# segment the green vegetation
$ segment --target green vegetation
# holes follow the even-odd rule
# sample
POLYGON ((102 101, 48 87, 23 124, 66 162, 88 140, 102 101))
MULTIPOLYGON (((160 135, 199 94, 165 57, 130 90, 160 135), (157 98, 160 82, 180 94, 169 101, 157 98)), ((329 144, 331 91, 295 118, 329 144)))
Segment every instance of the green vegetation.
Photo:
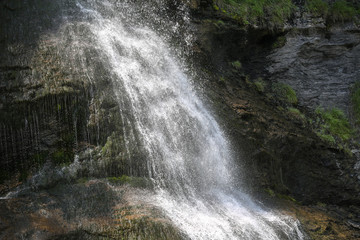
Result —
POLYGON ((357 82, 354 86, 352 93, 352 97, 353 109, 355 114, 355 118, 356 124, 360 124, 360 82, 357 82))
POLYGON ((295 7, 291 0, 215 0, 213 6, 215 10, 220 11, 230 17, 246 25, 250 23, 255 24, 261 24, 265 25, 268 24, 279 25, 284 23, 290 16, 295 7))
POLYGON ((226 83, 226 79, 222 76, 220 76, 219 79, 219 83, 223 85, 227 84, 226 83))
POLYGON ((272 48, 279 48, 283 47, 286 43, 287 40, 285 36, 281 36, 277 37, 276 41, 272 44, 272 48))
POLYGON ((150 185, 148 181, 144 178, 138 177, 132 177, 125 175, 120 176, 122 177, 107 177, 108 181, 114 184, 118 184, 120 185, 124 184, 128 184, 134 187, 138 187, 143 188, 147 187, 150 185))
POLYGON ((32 163, 36 169, 40 169, 40 168, 45 162, 48 155, 48 151, 42 151, 40 152, 35 154, 30 157, 32 163))
POLYGON ((329 4, 326 2, 322 0, 307 0, 305 5, 307 10, 308 11, 314 15, 317 16, 321 16, 326 17, 328 13, 329 9, 329 4))
POLYGON ((321 119, 320 131, 318 133, 319 136, 323 139, 333 143, 335 142, 334 136, 335 136, 344 141, 348 140, 352 137, 353 133, 353 131, 349 122, 345 115, 340 109, 334 108, 330 110, 325 110, 318 108, 317 110, 316 108, 316 113, 321 119))
POLYGON ((254 83, 254 85, 257 91, 259 92, 263 92, 265 91, 265 87, 266 83, 261 79, 263 78, 258 78, 254 83))
POLYGON ((307 10, 311 13, 316 16, 321 16, 325 18, 329 21, 336 22, 342 22, 354 20, 356 15, 359 15, 359 8, 358 10, 354 3, 348 1, 342 0, 337 0, 331 4, 330 5, 327 1, 321 0, 306 0, 306 4, 305 5, 307 10))
POLYGON ((331 20, 335 22, 337 21, 341 21, 341 22, 353 20, 355 16, 357 13, 357 11, 354 6, 347 2, 343 0, 338 1, 334 2, 330 10, 330 12, 331 20))
POLYGON ((290 107, 288 109, 289 114, 295 118, 302 120, 302 121, 306 119, 304 114, 300 112, 300 110, 296 108, 290 107))
POLYGON ((288 195, 278 193, 273 190, 269 188, 265 188, 267 189, 264 189, 266 193, 270 195, 272 197, 276 197, 282 199, 283 199, 294 202, 295 203, 297 203, 297 201, 292 197, 288 195))
POLYGON ((290 86, 284 83, 278 83, 274 85, 274 90, 280 99, 288 103, 293 104, 297 104, 298 102, 297 96, 295 90, 290 86))
POLYGON ((276 195, 272 189, 268 188, 265 189, 265 190, 271 197, 275 197, 276 195))
POLYGON ((242 67, 242 65, 240 61, 235 61, 231 63, 231 67, 232 65, 235 69, 240 70, 242 67))
POLYGON ((64 149, 59 149, 53 153, 51 157, 52 157, 52 161, 57 165, 66 165, 70 164, 73 161, 74 155, 72 152, 69 152, 64 149))
POLYGON ((321 131, 316 133, 322 140, 329 143, 333 145, 336 143, 335 139, 332 135, 326 134, 325 134, 323 130, 321 131))

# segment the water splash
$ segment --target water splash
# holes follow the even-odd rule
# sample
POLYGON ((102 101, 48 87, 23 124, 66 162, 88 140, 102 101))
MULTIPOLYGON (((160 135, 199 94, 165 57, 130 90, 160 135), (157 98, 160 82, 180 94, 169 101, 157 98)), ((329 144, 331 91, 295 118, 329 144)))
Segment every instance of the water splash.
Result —
MULTIPOLYGON (((259 206, 248 196, 235 187, 236 169, 232 159, 229 143, 214 118, 206 108, 195 92, 189 76, 185 73, 184 68, 173 49, 169 44, 172 34, 178 33, 180 26, 178 22, 162 23, 167 19, 156 14, 163 6, 163 2, 158 0, 147 3, 137 3, 133 1, 78 1, 76 6, 80 9, 81 15, 74 24, 78 24, 83 30, 79 36, 72 37, 74 46, 85 48, 90 45, 95 48, 103 65, 110 73, 120 107, 131 112, 134 128, 139 135, 147 157, 149 177, 154 181, 156 195, 148 201, 163 209, 169 218, 191 239, 304 239, 305 237, 300 230, 298 222, 286 216, 277 215, 259 206), (164 29, 158 27, 163 25, 164 29)), ((131 121, 123 115, 122 122, 131 121)), ((188 44, 191 37, 184 35, 188 44)), ((186 13, 182 19, 186 22, 186 13)))

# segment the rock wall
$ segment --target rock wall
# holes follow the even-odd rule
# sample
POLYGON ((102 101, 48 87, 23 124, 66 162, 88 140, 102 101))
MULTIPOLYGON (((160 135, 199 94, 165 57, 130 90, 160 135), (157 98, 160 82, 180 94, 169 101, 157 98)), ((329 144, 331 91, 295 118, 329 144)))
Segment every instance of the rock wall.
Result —
POLYGON ((320 24, 314 24, 315 20, 311 19, 308 21, 302 20, 303 23, 292 26, 285 36, 286 42, 284 46, 273 51, 268 57, 270 63, 267 69, 269 74, 269 80, 287 83, 295 89, 298 95, 300 104, 313 109, 320 107, 329 108, 336 107, 341 109, 349 115, 351 114, 351 89, 354 83, 360 80, 360 29, 352 24, 333 26, 328 28, 320 24))
MULTIPOLYGON (((208 3, 200 6, 195 12, 197 33, 196 49, 198 54, 199 67, 204 69, 208 93, 235 145, 241 150, 238 159, 247 173, 245 179, 250 185, 268 187, 284 194, 291 194, 304 203, 323 202, 342 205, 359 203, 360 191, 359 173, 356 169, 358 158, 354 155, 348 154, 339 148, 319 139, 306 116, 294 115, 288 109, 296 106, 279 101, 272 87, 278 82, 285 82, 294 88, 299 98, 298 107, 311 116, 312 109, 321 106, 330 108, 336 106, 351 112, 350 90, 359 73, 358 64, 358 30, 344 26, 325 29, 321 18, 318 25, 310 24, 299 15, 293 20, 295 25, 288 24, 282 29, 274 30, 240 25, 218 13, 208 3), (257 86, 256 82, 261 82, 262 89, 257 86), (234 66, 235 61, 240 62, 234 66)), ((352 146, 352 150, 356 151, 356 146, 352 146)))
MULTIPOLYGON (((2 24, 0 44, 0 150, 0 180, 2 184, 5 180, 23 181, 43 167, 44 163, 56 166, 67 165, 73 162, 76 154, 80 156, 80 161, 93 160, 99 165, 92 173, 88 168, 81 171, 81 176, 94 175, 116 175, 127 174, 140 175, 144 168, 141 154, 136 143, 130 150, 125 149, 124 132, 123 122, 120 114, 120 110, 109 75, 97 57, 97 50, 90 47, 84 51, 71 43, 80 31, 87 31, 80 25, 68 24, 66 12, 75 10, 74 1, 59 1, 46 4, 42 1, 25 2, 19 1, 2 1, 0 7, 2 24), (131 167, 128 163, 129 153, 133 159, 139 159, 131 167), (82 54, 76 55, 77 50, 82 54)), ((0 192, 5 193, 12 184, 9 182, 0 188, 0 192)), ((129 115, 124 109, 122 114, 129 115)))

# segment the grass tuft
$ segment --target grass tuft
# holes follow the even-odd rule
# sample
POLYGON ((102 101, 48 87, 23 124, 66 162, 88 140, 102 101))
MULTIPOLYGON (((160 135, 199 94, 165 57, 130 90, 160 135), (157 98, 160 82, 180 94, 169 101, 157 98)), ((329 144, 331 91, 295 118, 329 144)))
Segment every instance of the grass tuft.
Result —
POLYGON ((274 90, 277 94, 281 100, 285 101, 288 103, 293 104, 297 104, 298 102, 297 96, 295 90, 290 86, 284 83, 278 83, 274 85, 274 90))
POLYGON ((330 110, 325 110, 318 108, 317 110, 316 108, 316 113, 321 117, 323 124, 322 122, 320 133, 317 135, 321 134, 322 138, 325 139, 327 138, 331 140, 331 142, 334 140, 330 139, 331 138, 325 135, 330 135, 338 137, 342 140, 345 141, 350 139, 351 138, 353 134, 353 130, 348 120, 345 115, 341 110, 337 108, 333 108, 330 110))
POLYGON ((321 16, 326 17, 329 11, 329 4, 326 2, 322 0, 307 0, 305 6, 307 10, 308 11, 314 15, 317 16, 321 16))
POLYGON ((253 24, 260 24, 264 25, 268 24, 279 25, 283 24, 291 15, 295 7, 291 0, 216 0, 214 5, 214 9, 220 9, 227 15, 236 20, 246 25, 250 23, 253 24))

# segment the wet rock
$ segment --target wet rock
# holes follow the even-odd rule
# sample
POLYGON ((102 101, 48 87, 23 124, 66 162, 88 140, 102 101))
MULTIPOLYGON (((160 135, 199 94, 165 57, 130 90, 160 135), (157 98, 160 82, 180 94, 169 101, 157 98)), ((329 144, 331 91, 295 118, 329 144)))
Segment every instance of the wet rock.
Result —
POLYGON ((31 191, 13 198, 0 199, 0 236, 5 239, 106 239, 185 239, 182 235, 161 212, 141 199, 141 196, 149 196, 149 191, 133 189, 126 185, 116 186, 109 185, 106 180, 87 180, 80 183, 67 184, 63 183, 45 190, 31 191))
POLYGON ((349 108, 351 87, 360 77, 360 72, 358 68, 360 53, 360 30, 355 26, 351 29, 347 29, 343 26, 339 27, 335 26, 329 29, 323 26, 319 28, 308 27, 304 30, 294 29, 289 31, 286 35, 286 44, 282 47, 269 54, 268 58, 270 62, 268 68, 271 80, 276 81, 285 82, 294 88, 298 94, 300 104, 314 109, 320 106, 327 108, 336 107, 343 109, 347 114, 351 109, 349 108))

